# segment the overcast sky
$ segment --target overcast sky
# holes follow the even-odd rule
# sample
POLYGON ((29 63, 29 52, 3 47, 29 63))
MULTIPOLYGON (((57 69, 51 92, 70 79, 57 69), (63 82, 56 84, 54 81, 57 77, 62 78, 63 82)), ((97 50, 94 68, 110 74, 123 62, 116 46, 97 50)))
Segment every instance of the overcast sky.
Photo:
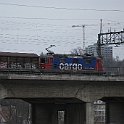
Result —
MULTIPOLYGON (((100 19, 104 20, 103 21, 103 27, 102 25, 103 32, 107 32, 111 28, 112 31, 116 30, 117 31, 121 31, 124 27, 124 8, 123 10, 124 1, 122 0, 66 0, 0 0, 0 51, 19 52, 33 52, 39 54, 42 52, 47 52, 44 50, 52 44, 57 46, 51 49, 56 53, 69 53, 73 49, 79 47, 83 47, 83 32, 81 27, 72 28, 72 25, 85 25, 85 47, 86 47, 97 42, 97 36, 100 31, 100 19)), ((113 47, 114 49, 114 56, 118 55, 122 59, 124 59, 124 45, 117 48, 113 47)))

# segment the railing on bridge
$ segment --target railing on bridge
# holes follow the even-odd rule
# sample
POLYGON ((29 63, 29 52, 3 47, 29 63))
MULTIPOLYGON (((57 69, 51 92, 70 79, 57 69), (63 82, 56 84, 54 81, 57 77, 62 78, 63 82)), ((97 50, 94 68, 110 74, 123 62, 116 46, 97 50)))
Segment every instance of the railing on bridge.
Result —
POLYGON ((124 67, 105 67, 104 70, 106 74, 106 75, 117 76, 124 76, 124 67))

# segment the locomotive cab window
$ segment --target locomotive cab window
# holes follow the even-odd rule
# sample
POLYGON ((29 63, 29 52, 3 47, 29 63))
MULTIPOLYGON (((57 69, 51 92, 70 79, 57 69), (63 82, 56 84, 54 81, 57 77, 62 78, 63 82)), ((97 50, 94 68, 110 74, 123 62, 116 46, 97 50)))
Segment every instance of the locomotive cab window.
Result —
POLYGON ((41 58, 40 62, 41 60, 41 63, 45 63, 45 58, 41 58))

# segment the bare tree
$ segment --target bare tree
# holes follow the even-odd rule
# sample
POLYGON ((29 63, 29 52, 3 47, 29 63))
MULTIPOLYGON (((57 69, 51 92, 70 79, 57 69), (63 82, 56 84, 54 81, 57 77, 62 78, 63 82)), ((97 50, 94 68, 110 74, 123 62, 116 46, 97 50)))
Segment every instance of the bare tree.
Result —
POLYGON ((71 54, 78 55, 83 55, 85 53, 83 49, 81 47, 77 47, 79 48, 72 49, 71 54))

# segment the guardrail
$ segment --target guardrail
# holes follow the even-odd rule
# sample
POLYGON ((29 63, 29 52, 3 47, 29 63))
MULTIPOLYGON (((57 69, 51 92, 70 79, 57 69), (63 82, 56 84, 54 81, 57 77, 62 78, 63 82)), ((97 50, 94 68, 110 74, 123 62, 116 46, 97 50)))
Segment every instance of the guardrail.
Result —
POLYGON ((124 76, 124 67, 105 67, 104 70, 106 74, 107 75, 120 76, 124 76))

